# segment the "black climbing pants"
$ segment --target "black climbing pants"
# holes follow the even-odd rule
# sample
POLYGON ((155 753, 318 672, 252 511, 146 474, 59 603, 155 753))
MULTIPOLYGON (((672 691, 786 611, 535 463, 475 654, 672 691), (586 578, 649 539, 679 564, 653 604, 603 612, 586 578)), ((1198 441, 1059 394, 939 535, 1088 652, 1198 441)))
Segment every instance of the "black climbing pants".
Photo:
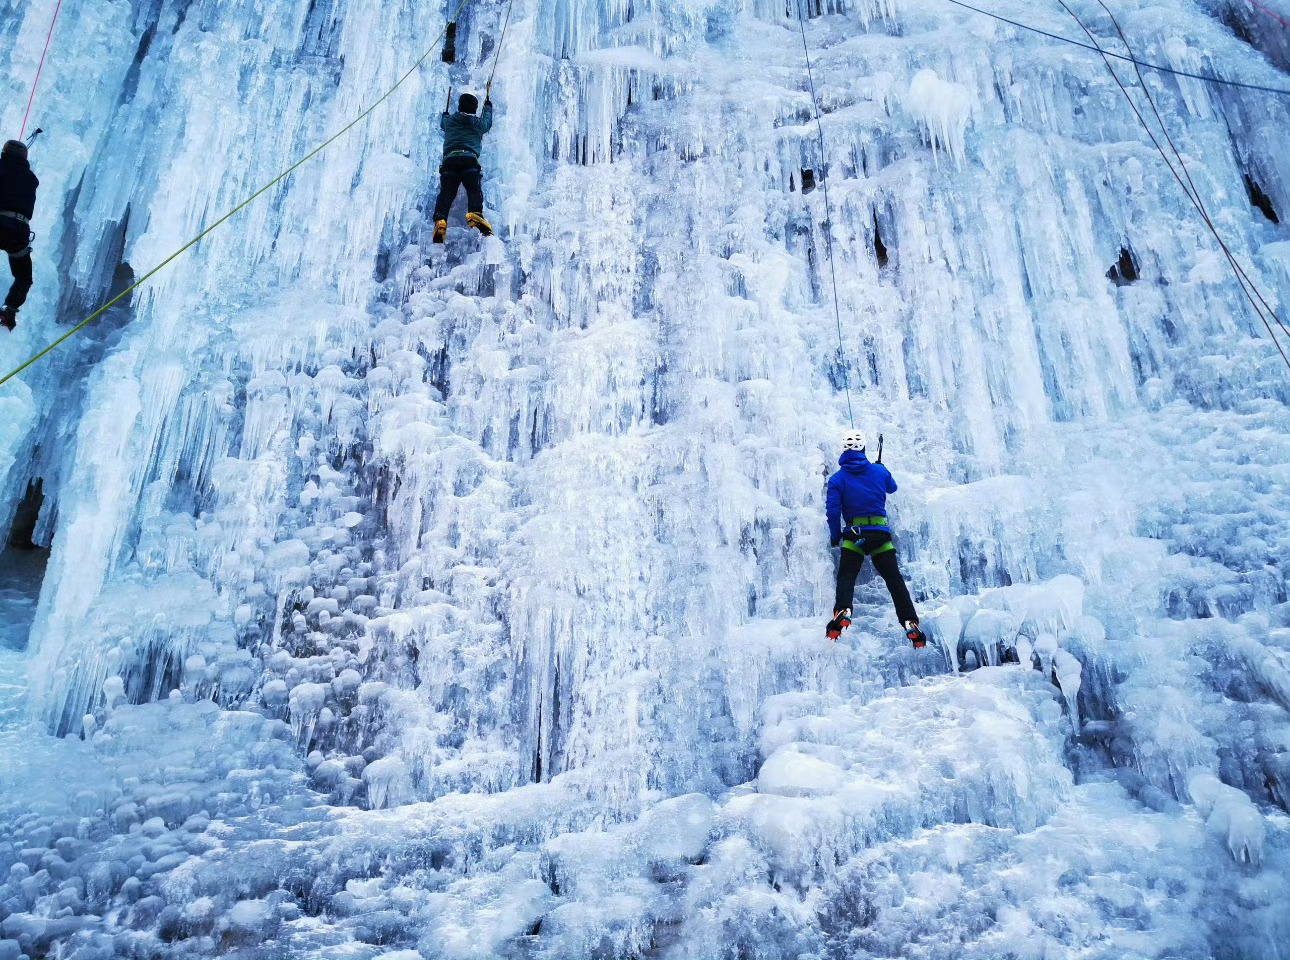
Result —
POLYGON ((844 547, 840 551, 834 611, 852 608, 856 580, 862 568, 866 554, 872 561, 875 568, 884 581, 894 603, 898 619, 903 626, 908 620, 917 620, 917 613, 899 568, 895 549, 876 552, 892 542, 890 534, 877 531, 866 532, 857 544, 865 553, 861 553, 844 547))
POLYGON ((483 213, 482 170, 477 159, 469 156, 456 156, 445 158, 440 168, 441 182, 433 217, 435 221, 446 220, 460 187, 464 185, 467 193, 469 212, 479 214, 483 213))
POLYGON ((13 277, 13 282, 5 300, 5 305, 17 309, 24 304, 33 282, 33 273, 30 252, 30 232, 26 224, 19 220, 9 217, 0 217, 0 248, 8 254, 10 267, 13 277))

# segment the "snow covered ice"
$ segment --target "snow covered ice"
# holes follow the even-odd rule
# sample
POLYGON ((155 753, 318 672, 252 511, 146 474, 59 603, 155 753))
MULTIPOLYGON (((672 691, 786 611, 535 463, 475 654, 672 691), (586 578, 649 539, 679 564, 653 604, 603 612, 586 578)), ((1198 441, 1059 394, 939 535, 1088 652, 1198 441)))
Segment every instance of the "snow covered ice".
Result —
MULTIPOLYGON (((822 117, 821 155, 794 5, 703 0, 516 0, 493 87, 498 117, 483 154, 487 210, 500 236, 482 242, 453 214, 445 247, 429 244, 444 94, 486 84, 507 11, 499 0, 469 0, 459 18, 456 65, 431 56, 375 113, 0 392, 0 811, 0 960, 142 958, 969 958, 1290 958, 1290 372, 1098 56, 938 0, 834 0, 802 6, 822 117), (822 637, 834 589, 822 494, 847 418, 849 384, 858 428, 885 435, 893 526, 930 643, 916 653, 902 637, 879 579, 861 582, 854 625, 837 645, 822 637), (821 190, 802 193, 803 169, 828 185, 843 341, 840 361, 821 190)), ((36 284, 14 334, 0 334, 0 373, 13 369, 358 115, 416 62, 456 6, 377 1, 102 0, 63 6, 35 104, 36 284)), ((1216 225, 1284 321, 1290 296, 1290 97, 1149 72, 1147 83, 1216 225)), ((1268 14, 1237 0, 1109 3, 1139 57, 1175 69, 1290 90, 1290 36, 1268 14)), ((0 102, 6 131, 19 128, 56 0, 0 0, 0 102)), ((988 10, 1073 39, 1084 36, 1059 4, 988 0, 988 10)), ((1101 5, 1070 4, 1108 49, 1122 49, 1101 5)))

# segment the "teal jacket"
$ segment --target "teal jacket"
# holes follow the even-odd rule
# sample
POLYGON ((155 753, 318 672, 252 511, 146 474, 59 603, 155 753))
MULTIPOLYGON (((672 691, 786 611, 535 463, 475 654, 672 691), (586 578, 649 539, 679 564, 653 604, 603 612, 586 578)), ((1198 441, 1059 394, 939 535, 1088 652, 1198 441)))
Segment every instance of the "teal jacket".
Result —
POLYGON ((441 117, 441 128, 444 133, 444 158, 468 156, 478 159, 481 151, 483 136, 492 128, 493 110, 491 102, 485 102, 481 117, 461 112, 450 114, 445 112, 441 117))

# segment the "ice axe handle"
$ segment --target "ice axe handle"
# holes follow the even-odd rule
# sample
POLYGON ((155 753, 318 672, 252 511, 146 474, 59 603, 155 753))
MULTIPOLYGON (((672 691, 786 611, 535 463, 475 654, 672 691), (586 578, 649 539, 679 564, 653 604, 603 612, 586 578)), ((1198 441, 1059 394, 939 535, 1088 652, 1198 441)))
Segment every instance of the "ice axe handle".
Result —
POLYGON ((882 463, 883 443, 883 435, 879 433, 878 442, 878 452, 876 461, 879 465, 882 463))
POLYGON ((43 128, 37 128, 30 137, 27 137, 26 144, 29 148, 35 140, 39 135, 43 133, 43 128))

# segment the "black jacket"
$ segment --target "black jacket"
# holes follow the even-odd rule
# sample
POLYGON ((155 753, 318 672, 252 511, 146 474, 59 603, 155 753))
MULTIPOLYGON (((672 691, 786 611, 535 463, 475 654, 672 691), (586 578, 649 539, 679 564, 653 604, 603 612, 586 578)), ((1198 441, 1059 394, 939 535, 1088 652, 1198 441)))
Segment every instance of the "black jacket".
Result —
POLYGON ((15 212, 30 219, 33 215, 39 181, 31 170, 27 160, 13 155, 0 156, 0 212, 9 211, 15 212))

